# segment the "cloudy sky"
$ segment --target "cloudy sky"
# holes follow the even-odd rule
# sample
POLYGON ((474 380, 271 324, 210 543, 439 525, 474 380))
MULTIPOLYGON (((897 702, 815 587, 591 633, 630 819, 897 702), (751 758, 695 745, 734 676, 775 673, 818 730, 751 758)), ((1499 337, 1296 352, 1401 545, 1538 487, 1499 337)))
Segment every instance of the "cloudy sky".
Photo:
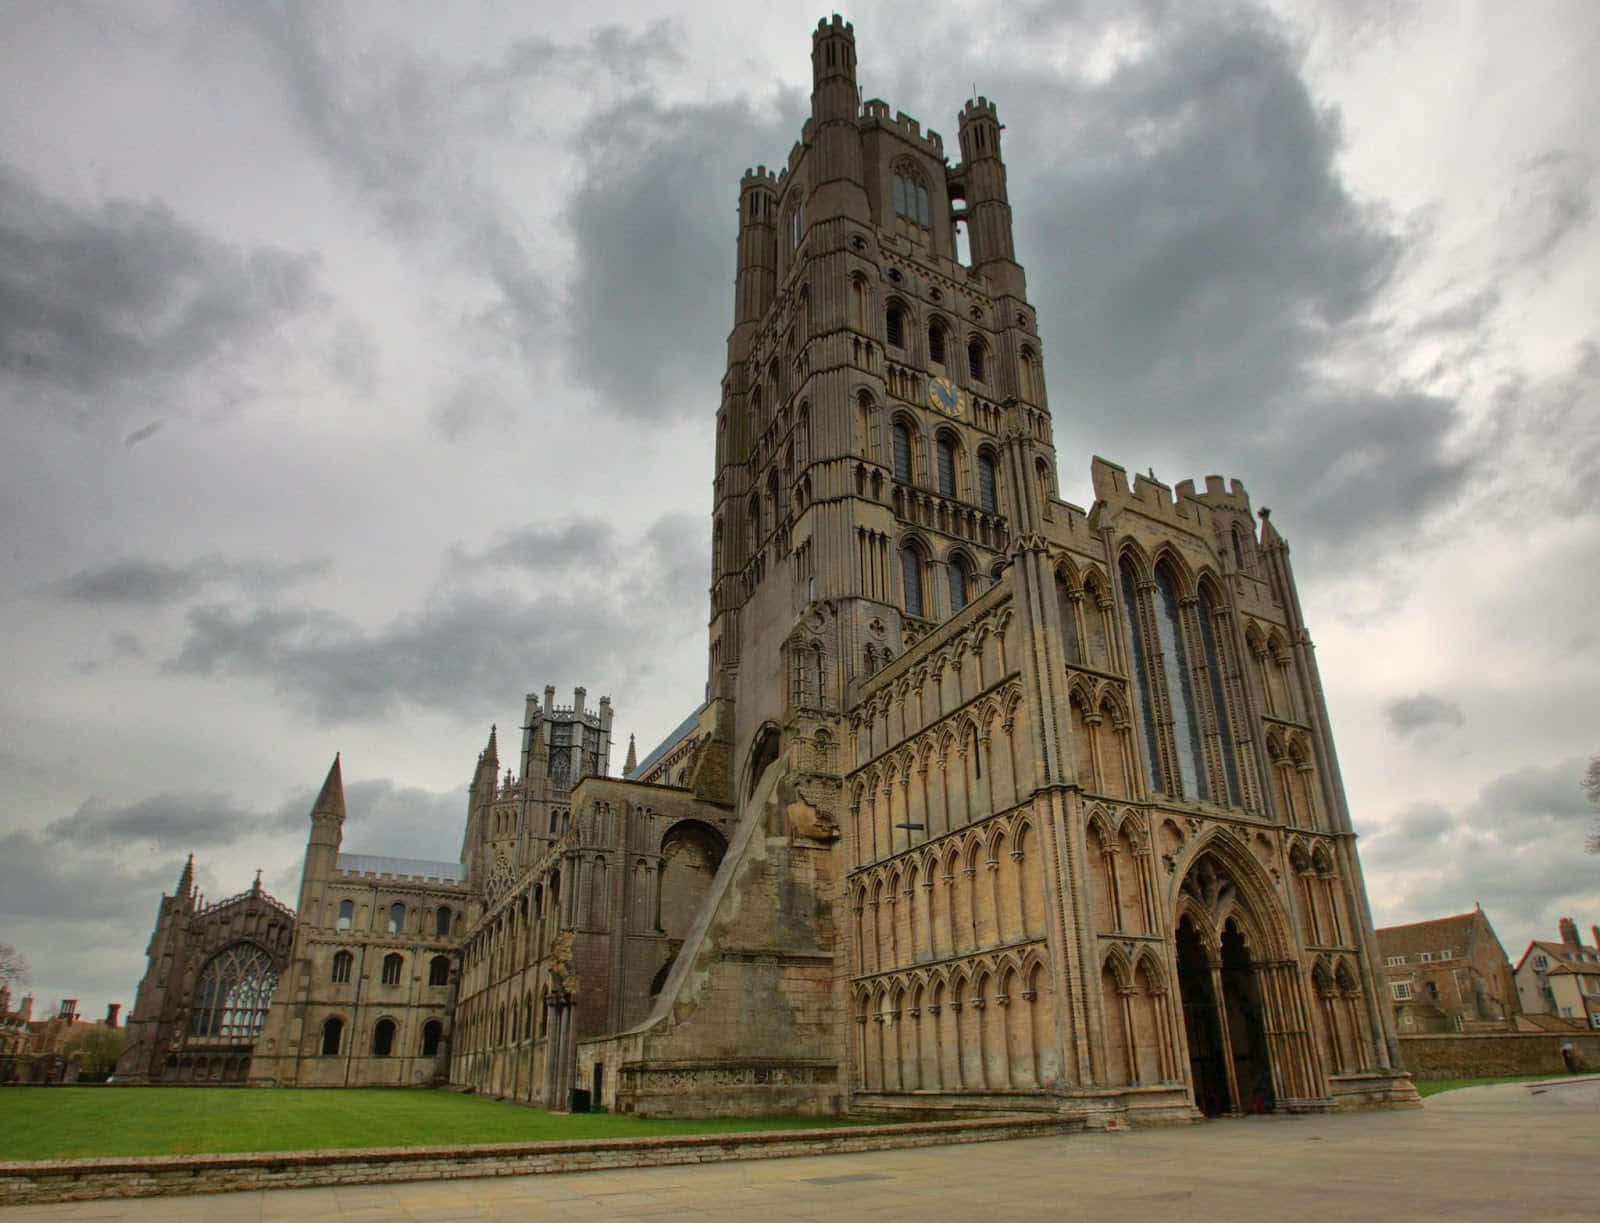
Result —
MULTIPOLYGON (((344 752, 350 850, 454 859, 470 769, 491 724, 518 725, 523 693, 551 684, 614 698, 620 735, 649 746, 701 699, 713 422, 731 307, 737 177, 748 164, 782 164, 807 108, 813 4, 101 4, 0 0, 0 937, 28 953, 39 1000, 131 1001, 157 900, 191 850, 212 899, 263 883, 292 904, 310 800, 335 750, 344 752)), ((854 12, 863 88, 947 135, 974 86, 1001 106, 1020 257, 1040 316, 1065 496, 1086 506, 1092 453, 1171 481, 1215 472, 1241 478, 1292 543, 1380 924, 1485 907, 1512 954, 1562 914, 1600 923, 1600 861, 1581 852, 1593 815, 1577 787, 1584 759, 1600 750, 1600 296, 1599 9, 1591 3, 1039 4, 878 3, 854 12)))

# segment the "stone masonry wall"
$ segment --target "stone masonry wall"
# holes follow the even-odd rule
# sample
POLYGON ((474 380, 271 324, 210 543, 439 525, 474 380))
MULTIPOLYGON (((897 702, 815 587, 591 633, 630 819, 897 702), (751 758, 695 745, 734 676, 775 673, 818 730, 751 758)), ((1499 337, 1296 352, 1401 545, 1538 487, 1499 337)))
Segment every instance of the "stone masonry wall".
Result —
POLYGON ((547 1143, 103 1159, 0 1163, 0 1206, 50 1202, 554 1173, 855 1152, 1036 1137, 1077 1131, 1083 1123, 1060 1118, 1014 1118, 745 1134, 547 1143))
POLYGON ((1574 1068, 1587 1071, 1600 1070, 1600 1033, 1571 1033, 1455 1034, 1400 1036, 1399 1041, 1405 1065, 1417 1079, 1426 1079, 1535 1074, 1563 1074, 1574 1068), (1568 1068, 1563 1059, 1562 1046, 1571 1046, 1577 1066, 1568 1068))

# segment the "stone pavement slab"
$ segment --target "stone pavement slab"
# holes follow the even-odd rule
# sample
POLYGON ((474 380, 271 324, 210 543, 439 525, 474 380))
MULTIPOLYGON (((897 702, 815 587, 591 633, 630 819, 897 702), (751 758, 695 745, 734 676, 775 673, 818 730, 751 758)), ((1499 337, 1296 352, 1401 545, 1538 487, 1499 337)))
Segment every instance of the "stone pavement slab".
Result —
POLYGON ((1591 1123, 1600 1113, 1600 1079, 1553 1086, 1511 1084, 1455 1091, 1431 1098, 1424 1109, 1222 1120, 1188 1126, 867 1153, 600 1172, 3 1208, 0 1223, 33 1219, 58 1221, 117 1220, 132 1223, 349 1223, 354 1220, 545 1220, 694 1219, 704 1223, 844 1223, 858 1219, 970 1219, 999 1223, 1065 1215, 1092 1220, 1223 1219, 1236 1223, 1289 1219, 1391 1220, 1404 1216, 1474 1220, 1594 1220, 1591 1123))

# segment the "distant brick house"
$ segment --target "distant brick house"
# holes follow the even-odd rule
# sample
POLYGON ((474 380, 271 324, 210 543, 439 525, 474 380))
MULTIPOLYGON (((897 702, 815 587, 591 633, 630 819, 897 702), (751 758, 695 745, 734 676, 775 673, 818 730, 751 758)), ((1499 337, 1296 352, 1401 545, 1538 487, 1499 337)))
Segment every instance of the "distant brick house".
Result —
POLYGON ((1562 918, 1559 923, 1561 942, 1534 941, 1529 944, 1514 971, 1514 979, 1522 1011, 1530 1015, 1550 1016, 1581 1028, 1600 1029, 1600 927, 1590 927, 1594 945, 1586 945, 1581 941, 1576 924, 1571 918, 1562 918))
POLYGON ((1511 1030, 1518 1010, 1517 993, 1507 955, 1481 907, 1466 914, 1377 929, 1376 936, 1383 960, 1390 1006, 1397 1031, 1401 1036, 1427 1033, 1511 1030))

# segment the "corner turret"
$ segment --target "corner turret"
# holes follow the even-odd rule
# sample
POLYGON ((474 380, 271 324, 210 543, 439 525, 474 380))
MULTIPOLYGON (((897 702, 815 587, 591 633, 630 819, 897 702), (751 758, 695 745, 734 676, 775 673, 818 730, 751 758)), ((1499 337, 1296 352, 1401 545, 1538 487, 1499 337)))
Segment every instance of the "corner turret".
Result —
POLYGON ((810 192, 803 205, 804 224, 835 216, 852 216, 865 220, 868 215, 861 136, 856 122, 861 105, 856 76, 856 52, 853 26, 837 14, 820 21, 813 35, 812 62, 813 66, 812 119, 808 127, 812 149, 805 168, 810 192))
POLYGON ((1005 167, 1001 155, 1001 126, 995 106, 984 96, 968 100, 959 118, 959 139, 963 162, 956 172, 965 199, 970 257, 973 269, 989 277, 995 296, 1026 297, 1025 275, 1015 258, 1011 209, 1008 198, 1005 167))
POLYGON ((342 842, 342 832, 346 811, 342 780, 341 758, 337 753, 310 813, 311 828, 307 846, 300 896, 300 910, 305 911, 311 897, 321 883, 332 876, 342 842))

